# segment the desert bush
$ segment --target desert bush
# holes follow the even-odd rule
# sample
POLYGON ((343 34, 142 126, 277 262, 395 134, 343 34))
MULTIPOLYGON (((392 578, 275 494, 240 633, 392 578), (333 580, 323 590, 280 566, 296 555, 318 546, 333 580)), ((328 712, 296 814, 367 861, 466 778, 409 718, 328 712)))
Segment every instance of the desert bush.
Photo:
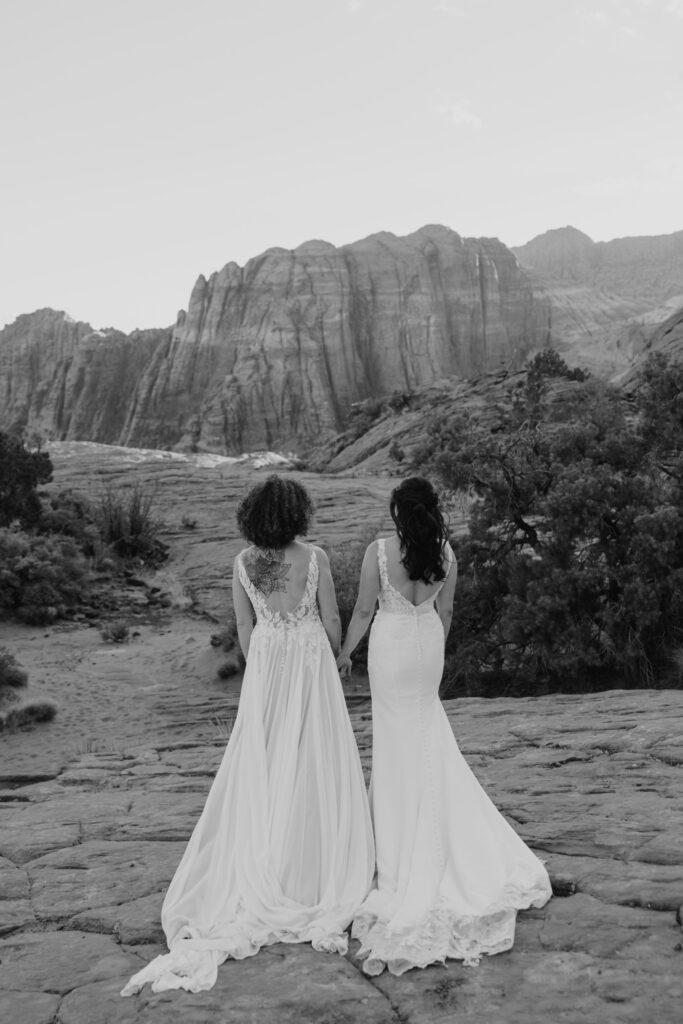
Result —
POLYGON ((53 621, 78 605, 85 575, 82 557, 72 540, 58 536, 29 535, 20 531, 0 528, 0 614, 15 616, 30 624, 45 624, 53 621))
POLYGON ((105 642, 118 643, 125 643, 130 637, 130 632, 129 625, 123 620, 117 620, 107 624, 101 629, 100 634, 102 638, 105 642))
POLYGON ((224 679, 230 678, 240 673, 245 668, 245 661, 241 652, 234 652, 232 655, 220 664, 217 669, 217 674, 219 678, 224 679))
POLYGON ((395 437, 391 443, 388 453, 391 459, 399 463, 405 459, 405 452, 400 446, 395 437))
POLYGON ((183 529, 189 530, 193 530, 197 527, 198 523, 197 519, 186 514, 181 517, 181 525, 183 529))
POLYGON ((211 645, 219 648, 225 653, 231 653, 238 645, 238 634, 234 610, 231 606, 225 627, 219 633, 213 634, 210 639, 211 645))
POLYGON ((53 720, 57 713, 57 706, 55 702, 47 698, 19 700, 8 705, 0 705, 0 729, 12 729, 36 723, 47 722, 53 720))
POLYGON ((4 647, 0 647, 0 694, 8 688, 15 690, 26 686, 28 681, 28 675, 18 664, 13 654, 4 647))
POLYGON ((159 539, 162 526, 154 511, 155 494, 140 483, 135 483, 129 490, 121 490, 110 485, 103 490, 97 504, 96 519, 102 542, 123 559, 136 559, 149 564, 158 564, 168 556, 168 547, 159 539))
POLYGON ((51 495, 44 504, 36 526, 39 532, 49 534, 59 534, 72 538, 84 554, 91 558, 100 556, 103 546, 98 527, 96 509, 86 497, 71 490, 64 490, 51 495))
POLYGON ((0 647, 0 729, 17 727, 31 723, 51 720, 56 715, 56 706, 53 701, 42 698, 38 699, 27 699, 21 691, 27 686, 28 675, 18 664, 13 654, 4 647, 0 647))
POLYGON ((351 404, 347 434, 350 440, 354 440, 362 436, 383 413, 385 406, 384 400, 380 398, 370 398, 351 404))
POLYGON ((0 527, 5 527, 15 522, 26 528, 33 526, 37 521, 41 512, 41 503, 37 490, 38 486, 49 481, 52 476, 53 466, 46 452, 28 450, 21 437, 0 431, 0 527))
POLYGON ((648 364, 644 389, 631 408, 610 385, 572 375, 572 386, 552 396, 546 376, 535 371, 505 423, 492 432, 461 416, 430 425, 429 438, 416 457, 449 491, 471 491, 476 496, 467 537, 456 546, 460 573, 452 630, 448 640, 444 692, 448 695, 532 694, 565 690, 593 690, 613 686, 654 686, 671 665, 671 649, 679 643, 683 617, 683 467, 681 463, 683 428, 679 403, 672 399, 666 423, 652 429, 653 416, 662 417, 663 402, 652 399, 668 387, 681 394, 681 385, 666 363, 648 364), (660 437, 667 437, 667 463, 662 460, 660 437))
MULTIPOLYGON (((345 634, 351 619, 357 595, 361 569, 366 548, 377 536, 379 529, 377 524, 368 523, 359 533, 358 537, 352 540, 328 549, 331 571, 335 587, 342 628, 342 636, 345 634)), ((367 665, 368 631, 354 652, 353 657, 354 664, 364 669, 367 665)))

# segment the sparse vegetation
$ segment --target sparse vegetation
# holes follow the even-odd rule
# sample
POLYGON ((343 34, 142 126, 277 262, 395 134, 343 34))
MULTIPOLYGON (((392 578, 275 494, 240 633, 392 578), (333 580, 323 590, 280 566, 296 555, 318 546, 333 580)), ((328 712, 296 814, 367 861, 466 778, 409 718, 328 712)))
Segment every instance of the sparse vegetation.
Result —
POLYGON ((41 503, 37 490, 39 485, 48 482, 52 477, 53 467, 47 452, 29 450, 20 436, 0 431, 0 528, 16 524, 25 529, 35 527, 41 513, 41 503))
POLYGON ((670 670, 681 641, 683 617, 683 372, 658 357, 646 364, 642 389, 630 406, 616 389, 564 367, 555 355, 542 354, 531 364, 524 389, 493 431, 459 416, 431 424, 428 441, 414 459, 450 491, 474 494, 468 537, 457 546, 460 576, 452 631, 448 641, 444 694, 531 694, 625 686, 677 685, 670 670))
POLYGON ((225 627, 219 633, 213 634, 210 639, 211 645, 218 648, 225 653, 231 653, 237 646, 238 642, 238 638, 236 622, 234 614, 234 610, 231 605, 228 615, 228 618, 225 627))
POLYGON ((181 517, 181 525, 183 529, 188 530, 193 530, 197 528, 198 522, 196 518, 189 516, 186 514, 181 517))
POLYGON ((218 677, 225 680, 239 674, 245 668, 245 662, 241 652, 234 652, 231 656, 222 662, 217 669, 217 673, 218 677))
POLYGON ((102 541, 123 559, 136 559, 147 564, 158 564, 168 556, 168 548, 160 539, 162 524, 156 516, 154 508, 155 494, 141 483, 136 483, 126 491, 109 486, 104 489, 97 504, 97 521, 102 541))
POLYGON ((0 693, 10 688, 14 690, 27 686, 28 681, 28 675, 18 664, 13 654, 4 647, 0 647, 0 693))
POLYGON ((73 541, 65 537, 33 535, 6 528, 0 530, 0 615, 14 616, 30 624, 48 624, 79 604, 85 569, 81 555, 73 541))
POLYGON ((212 719, 213 724, 216 729, 216 738, 225 742, 229 741, 235 722, 235 716, 229 717, 221 717, 217 716, 212 719))
POLYGON ((102 639, 106 642, 117 643, 126 643, 130 638, 130 626, 123 620, 116 620, 106 624, 100 631, 102 639))
POLYGON ((57 709, 54 702, 43 698, 31 700, 24 697, 22 691, 27 687, 28 675, 18 664, 13 654, 4 647, 0 647, 0 730, 8 728, 18 727, 36 722, 49 721, 55 717, 57 709))

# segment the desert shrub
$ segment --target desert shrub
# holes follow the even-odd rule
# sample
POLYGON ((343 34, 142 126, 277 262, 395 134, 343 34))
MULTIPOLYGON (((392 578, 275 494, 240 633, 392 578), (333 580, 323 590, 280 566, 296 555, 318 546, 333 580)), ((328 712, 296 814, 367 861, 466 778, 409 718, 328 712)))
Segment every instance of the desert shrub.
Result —
POLYGON ((238 674, 245 668, 245 662, 241 652, 233 652, 230 657, 225 660, 218 666, 217 671, 218 677, 225 680, 238 674))
MULTIPOLYGON (((359 536, 351 541, 328 549, 331 571, 334 582, 342 628, 342 636, 345 634, 351 619, 357 595, 362 563, 366 548, 377 536, 379 529, 378 525, 369 523, 359 532, 359 536)), ((368 631, 354 652, 353 657, 354 664, 362 668, 367 667, 368 631)))
POLYGON ((414 394, 412 390, 403 391, 395 390, 386 398, 385 403, 388 408, 394 412, 400 412, 404 409, 410 407, 414 394))
POLYGON ((13 654, 4 647, 0 647, 0 729, 17 727, 31 723, 51 720, 56 715, 56 706, 53 701, 42 698, 36 699, 27 698, 22 691, 26 687, 28 680, 27 674, 18 664, 13 654))
POLYGON ((347 434, 350 439, 356 439, 362 436, 380 416, 384 410, 385 406, 384 400, 380 398, 371 398, 351 404, 347 434))
POLYGON ((8 688, 16 689, 26 686, 28 681, 28 675, 18 664, 13 654, 4 647, 0 647, 0 694, 8 688))
POLYGON ((130 632, 129 625, 123 620, 117 620, 107 624, 101 629, 100 634, 102 638, 105 642, 118 643, 125 643, 130 637, 130 632))
POLYGON ((234 611, 231 606, 225 627, 219 633, 213 634, 210 639, 211 645, 219 648, 225 653, 230 653, 238 646, 238 637, 236 621, 234 611))
POLYGON ((85 575, 83 562, 79 552, 72 540, 58 536, 29 535, 20 531, 0 528, 0 614, 15 616, 30 624, 46 624, 62 616, 70 609, 78 605, 85 575))
POLYGON ((6 527, 16 521, 24 528, 32 527, 39 518, 41 511, 41 503, 37 490, 38 486, 49 481, 52 476, 53 467, 47 452, 29 450, 19 436, 0 431, 0 527, 6 527))
POLYGON ((57 713, 57 706, 55 702, 47 698, 22 700, 18 699, 14 702, 7 704, 0 703, 0 729, 11 729, 36 723, 52 721, 57 713))
POLYGON ((188 530, 193 530, 197 527, 198 523, 197 519, 186 514, 181 517, 181 525, 183 529, 188 530))
POLYGON ((428 440, 416 457, 450 491, 468 491, 476 495, 467 537, 457 545, 460 575, 444 680, 445 694, 523 694, 657 684, 667 670, 683 626, 683 421, 678 400, 672 397, 665 423, 652 428, 653 418, 662 416, 663 402, 652 398, 668 388, 680 396, 683 383, 662 361, 647 365, 644 388, 631 408, 612 386, 573 376, 570 388, 551 394, 546 377, 537 373, 503 424, 486 431, 462 415, 430 425, 428 440), (660 445, 666 436, 666 463, 660 445))
POLYGON ((399 463, 404 461, 405 453, 398 443, 395 437, 391 443, 388 453, 390 458, 399 463))
POLYGON ((101 556, 103 547, 98 526, 96 510, 91 502, 85 497, 70 489, 52 494, 44 504, 36 526, 37 530, 42 533, 55 534, 71 537, 85 555, 91 558, 101 556))
POLYGON ((96 507, 96 520, 102 541, 122 559, 136 559, 149 564, 158 564, 168 556, 168 548, 160 539, 162 524, 156 516, 154 509, 155 494, 138 482, 126 491, 110 486, 103 490, 96 507))

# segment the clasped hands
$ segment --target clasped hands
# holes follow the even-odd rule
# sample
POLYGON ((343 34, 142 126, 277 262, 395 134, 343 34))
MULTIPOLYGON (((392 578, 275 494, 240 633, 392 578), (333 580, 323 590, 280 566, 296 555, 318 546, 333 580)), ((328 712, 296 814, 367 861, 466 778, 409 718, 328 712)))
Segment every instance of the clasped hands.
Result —
POLYGON ((343 681, 346 681, 350 678, 352 666, 352 662, 350 656, 341 653, 336 656, 336 663, 340 676, 343 681))

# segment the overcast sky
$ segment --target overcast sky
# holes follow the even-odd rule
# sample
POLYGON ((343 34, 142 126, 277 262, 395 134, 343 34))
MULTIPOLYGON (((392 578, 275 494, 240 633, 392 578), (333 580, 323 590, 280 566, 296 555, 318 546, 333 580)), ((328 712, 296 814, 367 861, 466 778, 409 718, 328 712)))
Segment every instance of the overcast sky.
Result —
POLYGON ((241 264, 271 246, 291 248, 313 237, 343 245, 382 229, 402 235, 428 223, 442 223, 467 236, 495 236, 515 246, 550 228, 571 224, 598 240, 683 229, 683 0, 106 0, 0 0, 0 325, 45 305, 101 327, 167 326, 187 303, 193 281, 233 260, 241 264))

